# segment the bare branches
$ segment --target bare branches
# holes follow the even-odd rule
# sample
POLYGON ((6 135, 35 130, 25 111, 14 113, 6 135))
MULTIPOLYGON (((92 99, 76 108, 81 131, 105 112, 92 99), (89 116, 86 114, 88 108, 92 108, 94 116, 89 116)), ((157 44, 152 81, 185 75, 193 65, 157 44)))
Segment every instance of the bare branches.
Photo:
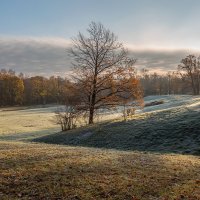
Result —
MULTIPOLYGON (((128 93, 127 87, 127 83, 135 77, 135 71, 133 66, 137 60, 135 59, 128 58, 128 51, 123 47, 122 43, 118 42, 116 37, 114 33, 107 29, 100 23, 92 22, 87 30, 88 34, 88 38, 81 33, 79 33, 77 37, 72 40, 74 45, 70 52, 74 60, 74 69, 75 75, 74 79, 81 89, 82 102, 81 103, 88 106, 89 116, 89 123, 93 123, 93 115, 95 110, 101 107, 100 105, 109 107, 109 106, 117 103, 123 95, 119 99, 120 93, 128 93)), ((141 98, 141 96, 132 95, 132 99, 135 98, 141 98)), ((140 87, 136 87, 137 90, 140 90, 140 87)), ((139 85, 139 82, 136 83, 139 85)), ((132 86, 136 86, 134 84, 132 86)))
POLYGON ((187 75, 190 79, 191 85, 193 90, 193 94, 195 95, 199 95, 200 93, 200 64, 199 57, 197 58, 193 55, 188 55, 187 57, 181 60, 181 64, 179 65, 178 66, 178 70, 186 73, 187 75))

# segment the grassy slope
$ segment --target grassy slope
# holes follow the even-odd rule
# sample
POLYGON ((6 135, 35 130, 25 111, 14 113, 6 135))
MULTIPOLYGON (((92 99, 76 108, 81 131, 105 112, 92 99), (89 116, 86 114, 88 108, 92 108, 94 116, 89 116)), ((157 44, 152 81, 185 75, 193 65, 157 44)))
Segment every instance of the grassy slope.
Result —
POLYGON ((135 118, 125 122, 111 122, 71 131, 50 135, 35 139, 35 141, 58 144, 62 144, 93 147, 112 148, 122 150, 156 151, 157 152, 179 153, 188 154, 200 155, 200 112, 188 110, 187 108, 174 108, 160 112, 154 112, 136 115, 135 118), (88 132, 92 132, 93 134, 87 137, 83 136, 88 132))
POLYGON ((56 199, 91 200, 110 199, 120 200, 124 199, 128 200, 136 199, 140 200, 167 199, 179 199, 198 200, 200 197, 200 162, 199 158, 194 156, 174 155, 164 155, 145 153, 107 150, 103 150, 94 148, 72 147, 66 147, 54 145, 46 145, 15 142, 0 142, 0 199, 56 199))

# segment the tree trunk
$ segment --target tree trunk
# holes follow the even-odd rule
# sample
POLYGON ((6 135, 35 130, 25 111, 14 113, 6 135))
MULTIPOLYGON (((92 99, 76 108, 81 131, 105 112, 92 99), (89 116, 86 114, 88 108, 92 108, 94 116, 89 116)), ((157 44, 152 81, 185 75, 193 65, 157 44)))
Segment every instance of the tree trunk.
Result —
POLYGON ((90 108, 89 117, 89 124, 93 124, 94 112, 94 108, 92 107, 90 108))
POLYGON ((193 91, 193 95, 196 95, 196 91, 194 79, 193 74, 190 72, 189 74, 191 79, 191 83, 193 91))
POLYGON ((96 91, 94 91, 92 95, 92 97, 89 111, 89 124, 93 124, 94 112, 95 105, 96 95, 96 91))
POLYGON ((198 71, 197 76, 197 87, 196 85, 197 91, 197 95, 199 95, 200 93, 200 76, 198 71))
POLYGON ((97 64, 95 68, 95 73, 93 83, 93 89, 91 101, 90 105, 89 114, 89 124, 93 124, 94 120, 93 122, 94 115, 94 111, 96 98, 96 90, 97 76, 97 64))

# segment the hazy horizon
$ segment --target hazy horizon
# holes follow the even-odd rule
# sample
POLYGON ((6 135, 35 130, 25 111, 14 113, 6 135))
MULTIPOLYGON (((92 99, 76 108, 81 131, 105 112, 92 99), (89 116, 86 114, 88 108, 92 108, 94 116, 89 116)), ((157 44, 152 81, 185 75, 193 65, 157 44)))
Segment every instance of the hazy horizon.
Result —
POLYGON ((27 1, 23 0, 2 0, 0 8, 0 68, 12 69, 18 72, 23 72, 29 75, 35 74, 48 76, 53 75, 62 75, 68 73, 70 69, 70 59, 66 51, 70 44, 71 38, 76 36, 79 31, 85 33, 87 28, 91 21, 100 22, 107 28, 114 32, 118 37, 119 41, 123 43, 130 51, 132 57, 137 59, 136 67, 139 69, 146 68, 160 73, 175 70, 181 59, 190 54, 198 55, 200 52, 200 42, 199 38, 200 28, 198 25, 197 20, 200 16, 198 9, 200 2, 196 0, 191 1, 185 0, 173 0, 169 1, 161 0, 121 1, 117 0, 101 1, 94 1, 90 0, 80 1, 65 0, 61 1, 45 0, 41 1, 37 0, 31 0, 27 1))

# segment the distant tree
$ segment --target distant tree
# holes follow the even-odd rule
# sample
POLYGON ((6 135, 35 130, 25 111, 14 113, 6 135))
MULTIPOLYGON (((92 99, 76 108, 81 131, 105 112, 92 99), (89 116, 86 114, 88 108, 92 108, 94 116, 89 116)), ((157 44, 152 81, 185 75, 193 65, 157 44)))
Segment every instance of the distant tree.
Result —
POLYGON ((142 69, 139 77, 141 84, 143 88, 144 94, 145 96, 152 95, 167 95, 176 94, 190 94, 191 92, 190 83, 188 82, 189 78, 186 73, 181 73, 180 75, 180 71, 169 71, 165 73, 160 74, 153 72, 150 73, 148 70, 144 69, 142 69))
POLYGON ((92 22, 87 30, 88 34, 88 38, 81 33, 79 33, 77 37, 73 39, 73 46, 70 53, 74 60, 73 64, 74 66, 74 78, 76 82, 80 87, 79 88, 82 94, 82 102, 84 109, 89 110, 89 124, 93 123, 95 111, 101 108, 106 108, 120 104, 125 97, 131 101, 142 98, 142 94, 140 85, 138 80, 137 80, 135 71, 133 65, 135 64, 136 60, 128 57, 128 51, 123 47, 122 43, 118 42, 116 36, 109 30, 105 28, 102 24, 98 23, 92 22), (130 83, 134 83, 130 86, 130 83), (125 92, 127 94, 124 96, 125 92))
POLYGON ((55 77, 53 76, 49 78, 41 76, 37 76, 29 77, 26 76, 22 73, 16 74, 14 70, 1 69, 0 72, 0 106, 25 105, 41 104, 52 103, 58 103, 65 104, 69 92, 69 88, 73 85, 68 79, 60 77, 55 77))
POLYGON ((36 76, 31 78, 31 92, 32 90, 31 94, 32 98, 38 103, 42 104, 46 104, 46 99, 48 95, 48 90, 47 79, 43 77, 40 76, 36 76))
POLYGON ((16 76, 14 71, 12 70, 7 71, 5 70, 1 70, 0 75, 0 105, 20 105, 23 103, 23 99, 24 87, 23 80, 16 76))
POLYGON ((14 97, 14 101, 13 104, 15 104, 22 105, 23 103, 23 99, 24 87, 23 80, 22 80, 18 77, 17 76, 13 76, 11 80, 12 89, 11 90, 11 95, 13 99, 14 97))
POLYGON ((200 93, 200 60, 199 60, 200 58, 193 55, 188 55, 187 57, 181 60, 181 64, 178 67, 179 70, 182 76, 184 76, 185 75, 181 73, 185 73, 189 78, 190 82, 193 92, 194 95, 199 95, 200 93))
POLYGON ((58 77, 51 76, 48 81, 48 93, 52 101, 54 101, 58 103, 59 103, 59 98, 60 94, 59 92, 60 86, 58 77))

